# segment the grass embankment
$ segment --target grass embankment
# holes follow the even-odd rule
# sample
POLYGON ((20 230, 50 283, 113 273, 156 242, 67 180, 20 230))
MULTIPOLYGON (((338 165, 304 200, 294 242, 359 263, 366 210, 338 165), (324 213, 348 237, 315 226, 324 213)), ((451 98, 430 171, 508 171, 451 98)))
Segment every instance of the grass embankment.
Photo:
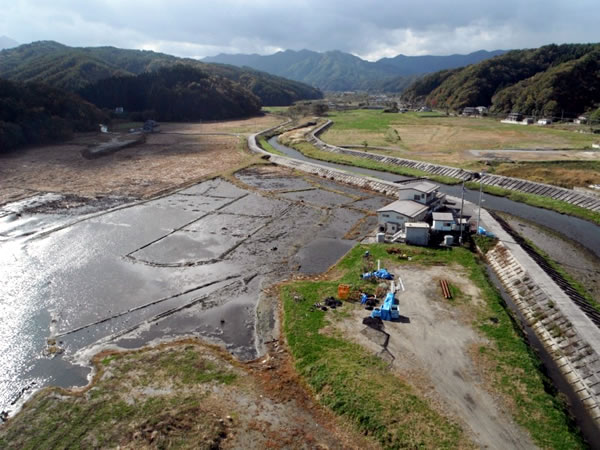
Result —
POLYGON ((273 147, 267 140, 265 136, 258 136, 257 139, 257 144, 263 149, 268 152, 281 156, 286 156, 286 155, 273 147))
POLYGON ((286 143, 306 156, 315 159, 323 161, 349 165, 357 167, 382 171, 410 177, 426 178, 436 182, 451 185, 463 182, 456 178, 435 175, 416 169, 388 164, 386 164, 368 159, 355 156, 324 151, 317 148, 307 142, 298 142, 296 143, 286 143))
POLYGON ((484 267, 470 251, 457 247, 450 251, 402 246, 402 252, 412 256, 411 263, 396 259, 386 253, 384 245, 356 246, 337 266, 338 280, 313 282, 303 281, 287 284, 281 289, 284 311, 284 331, 298 371, 315 392, 319 401, 338 414, 351 420, 362 432, 373 436, 386 448, 424 447, 435 448, 453 448, 465 444, 465 436, 458 426, 438 414, 408 385, 392 375, 384 363, 361 347, 344 339, 339 333, 322 332, 330 323, 328 318, 343 311, 309 311, 312 304, 330 295, 335 295, 338 283, 348 283, 357 288, 364 282, 357 281, 362 270, 362 256, 367 249, 375 259, 381 259, 384 265, 393 260, 394 264, 459 264, 467 270, 471 280, 483 293, 484 306, 471 305, 475 314, 473 325, 491 343, 479 346, 479 356, 487 369, 486 373, 493 387, 509 399, 510 411, 517 422, 530 432, 536 444, 544 448, 581 448, 583 444, 577 432, 572 429, 563 404, 555 395, 541 371, 541 363, 526 343, 498 293, 488 281, 484 267), (304 301, 293 300, 299 294, 304 301))
MULTIPOLYGON (((600 184, 600 161, 596 160, 585 161, 577 160, 556 160, 554 161, 523 161, 508 163, 492 163, 489 173, 530 180, 531 181, 555 185, 571 189, 575 186, 588 186, 594 184, 600 184)), ((600 152, 597 154, 600 159, 600 152)))
POLYGON ((567 272, 562 268, 560 264, 555 261, 545 252, 537 246, 529 239, 523 238, 531 247, 535 252, 539 255, 555 270, 570 284, 572 288, 580 294, 588 303, 591 306, 595 309, 600 312, 600 305, 590 294, 581 283, 576 280, 567 272))
MULTIPOLYGON (((593 211, 555 199, 527 193, 510 190, 494 186, 483 185, 483 191, 489 194, 504 197, 514 201, 524 203, 533 206, 552 210, 560 213, 578 217, 596 224, 600 225, 600 212, 593 211)), ((468 189, 479 189, 479 183, 475 182, 469 182, 465 184, 468 189)))
POLYGON ((0 429, 0 448, 96 448, 124 446, 128 448, 155 446, 159 448, 171 447, 186 448, 216 448, 223 436, 224 428, 216 415, 225 413, 210 398, 211 391, 237 383, 237 372, 220 351, 193 344, 174 346, 146 351, 99 356, 94 360, 99 370, 92 387, 78 395, 58 389, 47 389, 39 393, 26 404, 21 412, 0 429))

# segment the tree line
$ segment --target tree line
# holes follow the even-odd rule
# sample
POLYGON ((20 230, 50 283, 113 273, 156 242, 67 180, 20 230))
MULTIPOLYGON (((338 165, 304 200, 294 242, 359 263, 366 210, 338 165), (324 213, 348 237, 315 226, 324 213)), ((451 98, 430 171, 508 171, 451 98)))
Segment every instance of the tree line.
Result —
POLYGON ((98 129, 98 124, 107 120, 107 116, 95 106, 83 100, 76 95, 38 83, 20 83, 0 79, 0 154, 22 146, 51 143, 67 139, 76 131, 90 131, 98 129))

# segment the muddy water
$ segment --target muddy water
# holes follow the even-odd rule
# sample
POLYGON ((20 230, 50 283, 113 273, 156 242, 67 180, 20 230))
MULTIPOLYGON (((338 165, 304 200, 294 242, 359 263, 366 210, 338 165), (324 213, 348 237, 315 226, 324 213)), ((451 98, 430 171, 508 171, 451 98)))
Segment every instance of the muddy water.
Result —
POLYGON ((304 178, 279 174, 279 179, 254 169, 239 173, 238 178, 259 191, 243 189, 225 180, 211 180, 170 195, 145 202, 131 203, 112 210, 85 210, 83 214, 66 214, 54 197, 38 200, 36 210, 7 205, 0 210, 0 218, 6 218, 0 231, 0 305, 2 339, 0 343, 0 410, 14 410, 16 399, 23 400, 34 389, 48 385, 70 386, 85 384, 89 369, 84 364, 92 351, 107 346, 134 348, 155 340, 188 335, 200 336, 223 346, 242 360, 257 357, 256 313, 257 301, 262 288, 299 270, 306 273, 318 273, 335 263, 356 241, 343 238, 366 213, 352 204, 383 203, 387 199, 313 177, 304 178))
MULTIPOLYGON (((600 226, 581 219, 541 208, 537 208, 501 197, 484 194, 484 201, 482 206, 487 209, 509 213, 513 215, 547 227, 568 237, 593 252, 596 256, 600 257, 600 226)), ((269 142, 273 147, 289 156, 299 160, 316 163, 329 167, 341 169, 349 172, 366 175, 392 182, 408 179, 388 172, 358 168, 351 166, 340 164, 324 162, 307 157, 295 150, 281 144, 277 141, 277 137, 272 137, 269 142)), ((461 197, 461 186, 440 185, 440 191, 456 197, 461 197)), ((465 200, 478 205, 479 199, 479 191, 465 189, 465 200)))

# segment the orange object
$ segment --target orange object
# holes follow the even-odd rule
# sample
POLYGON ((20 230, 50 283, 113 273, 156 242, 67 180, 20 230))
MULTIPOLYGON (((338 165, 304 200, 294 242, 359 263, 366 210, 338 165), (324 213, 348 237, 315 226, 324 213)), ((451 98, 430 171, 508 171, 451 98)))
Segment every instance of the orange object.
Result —
POLYGON ((339 285, 338 286, 338 295, 339 299, 344 300, 346 300, 348 298, 350 290, 350 286, 349 285, 341 284, 339 285))

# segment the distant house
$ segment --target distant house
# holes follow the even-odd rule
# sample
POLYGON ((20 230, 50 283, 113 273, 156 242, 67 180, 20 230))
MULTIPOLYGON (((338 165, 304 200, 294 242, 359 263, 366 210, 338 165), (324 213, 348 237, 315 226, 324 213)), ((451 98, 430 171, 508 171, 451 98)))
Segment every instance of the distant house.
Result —
POLYGON ((143 131, 148 133, 152 133, 160 131, 160 124, 157 122, 153 120, 148 120, 144 123, 143 127, 143 131))
POLYGON ((513 112, 509 114, 506 119, 508 121, 514 122, 518 122, 522 121, 523 117, 524 116, 520 113, 513 112))
POLYGON ((584 115, 580 116, 576 119, 574 121, 575 124, 587 124, 588 120, 587 116, 582 116, 584 115))
POLYGON ((543 119, 539 119, 537 122, 538 125, 548 125, 552 124, 552 119, 546 118, 541 118, 543 119))
POLYGON ((428 214, 429 209, 426 205, 410 200, 398 200, 377 210, 378 222, 380 231, 391 233, 395 233, 402 230, 407 222, 422 222, 428 214))
POLYGON ((465 107, 462 112, 462 115, 465 116, 476 116, 480 115, 480 111, 475 107, 465 107))

